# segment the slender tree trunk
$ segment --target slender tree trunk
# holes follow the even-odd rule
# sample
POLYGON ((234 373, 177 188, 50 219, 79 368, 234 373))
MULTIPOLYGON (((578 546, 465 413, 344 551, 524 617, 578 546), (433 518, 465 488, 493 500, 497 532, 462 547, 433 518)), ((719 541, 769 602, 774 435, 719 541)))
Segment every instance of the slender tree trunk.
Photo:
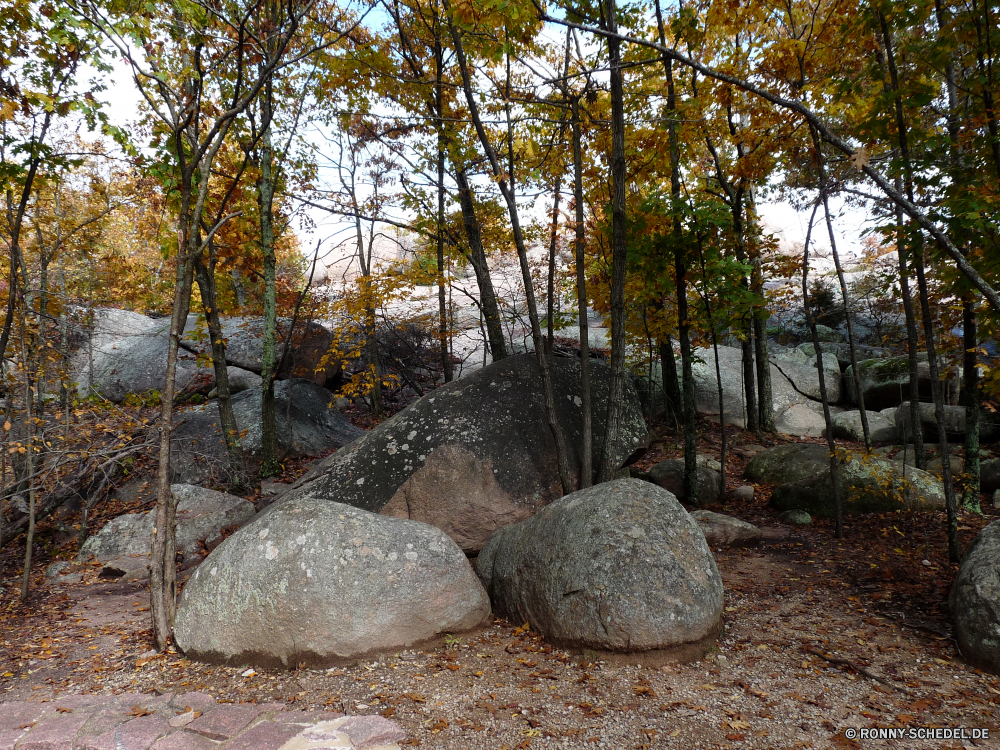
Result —
POLYGON ((661 371, 665 400, 668 408, 677 425, 683 417, 682 401, 680 384, 677 374, 677 367, 672 338, 668 335, 663 341, 659 342, 659 352, 661 364, 661 371))
POLYGON ((219 314, 213 272, 199 259, 195 259, 196 270, 195 275, 200 290, 207 321, 211 345, 214 375, 216 380, 217 404, 222 432, 226 446, 230 485, 235 492, 240 493, 246 490, 249 484, 239 428, 232 405, 228 375, 225 343, 219 314))
MULTIPOLYGON (((610 292, 611 337, 610 386, 604 445, 598 476, 599 483, 613 478, 618 467, 614 461, 615 449, 619 442, 622 427, 625 385, 627 375, 625 367, 625 309, 624 288, 627 263, 626 212, 626 178, 624 104, 623 76, 621 67, 620 40, 610 37, 607 41, 610 70, 610 89, 612 112, 611 166, 612 198, 612 262, 610 292)), ((616 0, 605 0, 604 7, 605 23, 609 32, 617 34, 617 15, 616 0)))
MULTIPOLYGON (((176 500, 170 487, 170 454, 172 421, 179 343, 183 333, 189 309, 193 276, 192 254, 186 245, 186 231, 178 231, 178 249, 174 296, 169 338, 164 390, 161 399, 159 462, 157 473, 157 497, 155 526, 152 534, 150 591, 153 636, 157 650, 165 650, 171 638, 176 604, 176 553, 175 546, 176 500)), ((187 227, 187 231, 194 232, 195 227, 187 227)))
POLYGON ((970 294, 963 302, 964 385, 963 389, 965 408, 965 430, 964 445, 965 459, 963 505, 977 512, 980 510, 980 394, 978 370, 978 322, 975 303, 970 294))
MULTIPOLYGON (((558 470, 563 490, 566 495, 575 489, 569 465, 564 433, 559 423, 556 408, 550 366, 545 352, 529 264, 512 181, 514 172, 512 163, 508 164, 505 175, 483 125, 472 87, 470 73, 460 34, 453 24, 448 4, 445 0, 445 7, 449 14, 448 21, 463 82, 463 87, 471 118, 481 145, 489 160, 492 171, 507 206, 521 271, 536 357, 541 375, 546 414, 555 445, 558 470)), ((508 143, 513 135, 508 129, 508 143)), ((614 396, 614 385, 609 398, 614 396)))
POLYGON ((444 248, 445 234, 445 164, 447 147, 443 119, 443 54, 439 29, 441 24, 435 23, 435 62, 436 66, 435 97, 437 139, 437 189, 438 195, 437 218, 437 238, 436 242, 437 260, 439 321, 438 334, 443 380, 447 383, 453 380, 453 367, 449 347, 449 327, 448 314, 449 308, 446 295, 446 269, 444 248))
POLYGON ((741 341, 741 355, 745 408, 745 430, 759 436, 760 429, 759 418, 759 411, 754 376, 755 369, 754 360, 754 330, 752 320, 748 318, 745 322, 745 336, 741 341))
POLYGON ((262 428, 260 477, 277 476, 282 471, 278 458, 278 448, 274 386, 277 362, 276 267, 275 239, 273 217, 273 203, 275 190, 273 169, 274 165, 271 126, 273 115, 273 84, 269 81, 264 88, 263 95, 260 99, 262 126, 258 189, 258 197, 260 209, 260 238, 263 264, 264 298, 264 327, 262 339, 262 369, 261 402, 262 428))
POLYGON ((562 182, 561 173, 555 183, 553 204, 548 253, 547 284, 547 317, 546 340, 546 353, 551 354, 554 343, 555 287, 555 265, 558 230, 559 207, 562 182))
MULTIPOLYGON (((23 378, 25 413, 26 458, 28 497, 28 526, 22 579, 20 591, 20 601, 25 601, 28 596, 35 529, 36 504, 35 449, 35 430, 33 408, 33 398, 30 374, 30 364, 31 359, 28 355, 26 326, 24 320, 24 311, 22 307, 21 324, 21 334, 25 347, 23 378)), ((9 293, 13 295, 15 290, 11 289, 9 293)))
MULTIPOLYGON (((909 282, 909 272, 907 260, 907 246, 904 217, 902 209, 896 207, 897 233, 897 256, 901 296, 903 304, 906 329, 907 333, 909 382, 908 387, 908 398, 912 438, 914 445, 915 466, 922 470, 926 470, 926 457, 922 431, 919 427, 920 423, 919 370, 918 354, 919 350, 919 337, 909 282)), ((896 177, 897 187, 902 190, 899 178, 896 177)), ((906 435, 901 433, 900 437, 905 441, 906 435)))
POLYGON ((585 235, 581 123, 580 122, 579 98, 572 98, 571 105, 574 174, 575 250, 579 333, 580 337, 582 419, 580 489, 590 487, 593 482, 593 444, 588 311, 585 259, 586 240, 585 235))
POLYGON ((750 251, 751 273, 751 292, 758 298, 760 305, 753 314, 753 322, 757 376, 759 420, 760 430, 772 433, 776 431, 775 418, 770 370, 769 350, 767 335, 767 324, 768 314, 765 304, 761 256, 759 249, 750 251))
MULTIPOLYGON (((952 562, 959 562, 961 557, 957 533, 957 505, 954 484, 950 465, 949 444, 945 424, 943 384, 941 383, 933 328, 934 324, 931 316, 928 290, 924 269, 922 237, 919 237, 916 255, 916 268, 920 301, 924 326, 924 334, 927 351, 933 399, 939 439, 939 451, 942 462, 942 470, 947 512, 947 534, 950 558, 952 562)), ((918 421, 913 428, 915 432, 922 428, 918 421)))
MULTIPOLYGON (((672 214, 678 321, 678 334, 680 342, 682 371, 681 376, 682 421, 684 430, 685 459, 684 488, 687 504, 698 505, 696 414, 691 345, 689 331, 686 279, 687 270, 684 255, 680 211, 681 192, 680 171, 680 155, 676 116, 676 97, 671 58, 664 54, 662 59, 667 85, 667 109, 670 115, 667 124, 670 155, 672 214)), ((659 39, 662 47, 666 48, 664 25, 660 1, 656 0, 655 7, 659 39)), ((616 29, 609 29, 609 33, 617 33, 616 29)), ((609 38, 609 46, 613 41, 609 38)))
POLYGON ((843 538, 843 500, 840 481, 840 462, 836 454, 836 446, 833 434, 833 424, 825 378, 825 371, 823 365, 823 353, 820 345, 816 323, 809 306, 808 289, 808 281, 809 247, 816 214, 819 204, 814 205, 809 222, 804 247, 802 282, 803 304, 808 326, 811 332, 817 359, 817 365, 820 393, 826 427, 825 431, 830 458, 831 483, 834 496, 835 514, 835 538, 843 538))
MULTIPOLYGON (((702 297, 711 334, 713 353, 715 360, 716 381, 718 392, 718 398, 721 442, 720 451, 720 490, 723 495, 726 490, 726 472, 727 446, 725 405, 723 384, 719 359, 717 328, 708 295, 704 293, 702 297)), ((709 281, 707 277, 707 271, 701 238, 698 237, 699 258, 702 272, 703 287, 707 288, 709 281)))
MULTIPOLYGON (((939 379, 939 370, 924 265, 923 235, 918 227, 914 232, 914 251, 912 256, 918 283, 918 292, 921 309, 935 412, 939 436, 939 449, 941 460, 947 512, 947 534, 950 558, 954 562, 959 562, 960 554, 957 532, 957 504, 950 464, 948 440, 945 427, 943 394, 942 384, 939 379)), ((912 205, 914 198, 912 170, 903 102, 900 94, 899 79, 891 33, 885 16, 880 10, 877 15, 881 30, 887 65, 890 76, 889 87, 893 95, 895 121, 904 173, 904 183, 908 200, 912 205)), ((918 418, 912 424, 914 433, 922 429, 918 418)))
POLYGON ((837 247, 828 200, 828 181, 820 141, 815 129, 810 128, 815 150, 819 175, 820 195, 824 211, 824 217, 842 297, 842 301, 847 329, 851 367, 857 395, 860 417, 866 451, 870 453, 872 449, 871 434, 865 405, 853 324, 853 316, 849 300, 849 294, 837 247))
POLYGON ((507 356, 506 344, 501 324, 499 309, 482 240, 481 228, 476 213, 470 185, 465 170, 460 168, 455 175, 459 190, 459 200, 470 251, 469 260, 475 272, 480 293, 480 306, 484 319, 491 356, 494 362, 501 360, 507 356))

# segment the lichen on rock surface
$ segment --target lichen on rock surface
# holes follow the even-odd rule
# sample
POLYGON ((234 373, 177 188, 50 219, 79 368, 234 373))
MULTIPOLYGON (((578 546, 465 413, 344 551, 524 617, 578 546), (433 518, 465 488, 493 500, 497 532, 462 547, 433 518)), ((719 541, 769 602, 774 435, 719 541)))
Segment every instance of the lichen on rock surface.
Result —
POLYGON ((477 558, 476 569, 490 595, 496 614, 528 623, 550 641, 567 646, 621 652, 638 652, 667 649, 711 638, 722 625, 723 587, 715 561, 699 527, 671 493, 651 483, 635 479, 621 479, 576 492, 553 503, 525 521, 497 531, 477 558))
MULTIPOLYGON (((311 498, 343 503, 364 509, 434 523, 456 538, 466 551, 477 551, 494 530, 526 516, 562 495, 553 437, 546 418, 539 369, 533 355, 517 355, 497 362, 469 377, 440 387, 323 461, 276 500, 311 498), (448 469, 449 461, 464 466, 468 475, 448 469)), ((557 415, 565 434, 571 471, 579 482, 582 411, 577 398, 580 391, 580 363, 577 359, 555 358, 551 362, 557 415)), ((614 451, 614 463, 619 467, 646 442, 647 429, 634 387, 627 383, 625 395, 625 418, 620 442, 614 451)), ((608 368, 595 362, 591 371, 594 436, 603 434, 610 378, 608 368)), ((593 466, 599 465, 602 441, 594 439, 593 466)))
POLYGON ((427 524, 378 515, 338 503, 302 498, 270 506, 210 554, 187 583, 180 598, 175 627, 177 645, 189 656, 215 662, 293 667, 302 662, 320 664, 353 661, 369 653, 406 647, 446 633, 469 631, 488 622, 490 604, 465 555, 445 533, 427 524))

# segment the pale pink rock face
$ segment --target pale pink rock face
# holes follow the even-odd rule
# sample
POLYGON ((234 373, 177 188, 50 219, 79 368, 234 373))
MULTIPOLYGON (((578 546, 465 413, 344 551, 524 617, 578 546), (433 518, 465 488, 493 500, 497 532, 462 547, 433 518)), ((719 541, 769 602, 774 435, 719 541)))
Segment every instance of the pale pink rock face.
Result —
POLYGON ((407 735, 400 726, 380 716, 365 715, 350 717, 327 711, 307 711, 289 712, 283 704, 218 704, 210 695, 189 692, 176 697, 169 693, 159 696, 135 694, 111 695, 65 696, 46 703, 0 702, 0 750, 178 750, 294 750, 298 748, 314 750, 355 750, 395 748, 407 735), (187 715, 199 713, 193 721, 187 721, 187 715), (178 717, 186 717, 183 723, 172 721, 178 717))

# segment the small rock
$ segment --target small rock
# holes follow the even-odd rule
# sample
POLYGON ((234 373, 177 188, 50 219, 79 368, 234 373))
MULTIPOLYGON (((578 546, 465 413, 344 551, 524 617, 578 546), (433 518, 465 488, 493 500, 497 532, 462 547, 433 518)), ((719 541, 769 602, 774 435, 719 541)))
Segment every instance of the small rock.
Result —
POLYGON ((197 713, 192 710, 173 717, 168 722, 172 728, 179 728, 185 726, 193 721, 197 717, 197 713))
POLYGON ((57 577, 54 581, 56 584, 65 585, 69 585, 79 583, 82 581, 82 574, 78 573, 73 574, 68 574, 57 577))
POLYGON ((791 525, 804 526, 809 525, 813 522, 811 516, 807 511, 793 509, 783 512, 778 517, 778 521, 791 525))
POLYGON ((921 564, 926 567, 931 567, 932 563, 929 560, 925 559, 921 561, 921 564))
MULTIPOLYGON (((684 459, 666 459, 654 465, 644 474, 637 477, 656 484, 674 494, 677 499, 683 502, 689 502, 684 489, 684 483, 685 463, 684 459)), ((722 492, 721 477, 718 469, 712 468, 710 464, 722 467, 715 461, 699 455, 697 463, 697 505, 711 503, 718 499, 722 492)))
POLYGON ((66 561, 57 561, 49 565, 46 569, 45 574, 46 578, 56 578, 65 570, 71 566, 70 562, 66 561))
POLYGON ((755 489, 752 485, 743 485, 734 490, 733 495, 734 498, 742 501, 749 502, 754 499, 755 489))
POLYGON ((992 504, 994 508, 1000 508, 1000 490, 996 490, 993 495, 992 500, 992 504))
POLYGON ((726 515, 698 509, 690 514, 700 527, 708 544, 714 548, 755 546, 760 543, 762 535, 760 529, 742 520, 726 515))

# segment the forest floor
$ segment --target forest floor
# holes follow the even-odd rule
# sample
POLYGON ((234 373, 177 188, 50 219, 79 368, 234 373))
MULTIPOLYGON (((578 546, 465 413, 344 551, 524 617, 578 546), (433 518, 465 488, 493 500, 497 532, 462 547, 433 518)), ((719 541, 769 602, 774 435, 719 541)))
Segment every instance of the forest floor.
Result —
MULTIPOLYGON (((844 539, 836 540, 828 520, 797 529, 778 524, 763 487, 751 503, 728 500, 708 508, 749 520, 765 529, 765 543, 758 548, 715 551, 725 588, 725 629, 715 645, 695 660, 656 665, 637 656, 608 658, 587 651, 579 655, 550 647, 527 624, 496 621, 480 632, 446 638, 438 647, 393 653, 347 668, 277 671, 203 665, 174 654, 152 652, 146 586, 99 578, 97 566, 82 566, 82 581, 67 586, 39 576, 26 603, 18 602, 16 544, 7 545, 0 567, 0 700, 50 701, 72 693, 172 692, 205 691, 221 701, 286 702, 290 708, 383 714, 406 728, 409 744, 445 750, 565 747, 634 748, 683 747, 712 748, 900 747, 913 748, 1000 747, 1000 678, 966 666, 952 641, 946 598, 957 567, 947 561, 944 513, 847 517, 844 539), (851 740, 848 732, 874 726, 917 731, 932 728, 990 729, 990 740, 851 740)), ((984 516, 962 511, 959 530, 963 548, 1000 511, 986 508, 984 516)), ((730 489, 739 485, 747 449, 737 443, 729 458, 730 489)), ((718 456, 718 428, 704 424, 703 451, 718 456)), ((643 466, 673 453, 673 439, 655 443, 643 466)), ((41 572, 53 550, 44 548, 36 567, 41 572)))

